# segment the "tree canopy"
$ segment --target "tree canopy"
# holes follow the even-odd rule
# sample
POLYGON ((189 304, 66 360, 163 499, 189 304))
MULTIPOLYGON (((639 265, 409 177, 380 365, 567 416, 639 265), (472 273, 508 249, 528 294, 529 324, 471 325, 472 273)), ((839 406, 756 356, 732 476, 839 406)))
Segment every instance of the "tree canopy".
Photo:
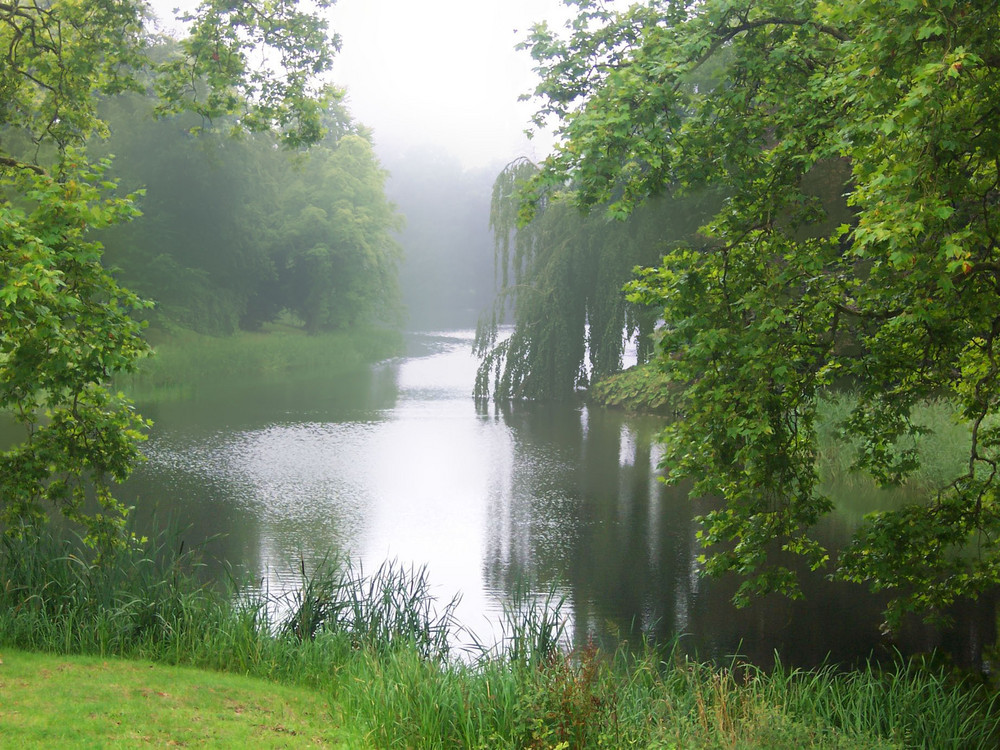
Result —
POLYGON ((124 190, 142 187, 142 218, 100 233, 106 263, 127 287, 156 303, 148 318, 153 325, 178 325, 212 335, 228 335, 240 328, 254 330, 288 311, 310 332, 341 328, 357 323, 395 322, 398 317, 396 269, 400 251, 391 234, 400 221, 383 190, 387 175, 379 165, 365 128, 354 122, 342 106, 331 106, 324 114, 325 136, 308 149, 279 149, 273 133, 254 134, 236 140, 223 133, 190 133, 201 121, 191 114, 153 120, 151 97, 118 96, 103 105, 111 135, 98 146, 116 156, 112 171, 124 190))
POLYGON ((586 216, 563 190, 547 196, 543 210, 537 210, 531 220, 520 224, 520 192, 538 172, 538 167, 524 159, 510 163, 494 182, 490 224, 494 237, 498 292, 494 307, 483 316, 477 334, 476 345, 481 361, 475 389, 476 398, 566 400, 591 381, 622 369, 626 344, 635 339, 638 361, 646 361, 657 311, 627 301, 621 290, 636 266, 655 263, 670 244, 692 238, 701 220, 709 215, 710 194, 696 194, 683 198, 666 194, 633 211, 624 221, 616 221, 596 212, 586 216), (500 328, 509 319, 511 331, 500 328))
MULTIPOLYGON (((318 83, 318 76, 329 68, 337 43, 317 14, 277 0, 248 4, 206 0, 189 17, 188 35, 167 55, 152 55, 146 23, 147 5, 137 0, 0 1, 0 283, 0 409, 13 413, 25 429, 25 441, 0 454, 0 524, 9 534, 41 520, 52 505, 85 526, 89 541, 106 544, 120 538, 126 512, 112 496, 107 482, 125 477, 137 458, 142 423, 125 400, 108 389, 110 376, 131 369, 147 350, 133 313, 145 304, 119 285, 102 265, 102 248, 92 233, 135 216, 134 196, 116 196, 107 160, 89 161, 85 149, 91 138, 108 132, 98 107, 103 98, 129 91, 155 91, 161 113, 194 112, 203 128, 220 121, 236 133, 271 131, 289 148, 312 144, 322 136, 322 112, 339 93, 318 83), (97 514, 86 511, 87 487, 94 487, 101 507, 97 514)), ((310 7, 320 10, 331 3, 319 0, 310 7)))
POLYGON ((564 34, 536 25, 527 42, 540 73, 538 122, 555 122, 560 143, 529 184, 527 206, 537 208, 570 185, 577 204, 627 216, 671 187, 684 191, 721 186, 729 197, 703 229, 703 246, 675 248, 630 286, 632 300, 655 304, 662 316, 656 362, 675 387, 678 418, 665 432, 669 477, 690 477, 695 495, 724 497, 724 505, 703 519, 708 572, 734 571, 747 577, 738 597, 765 591, 798 592, 788 557, 801 555, 814 569, 827 565, 830 553, 810 537, 810 530, 832 507, 817 484, 816 399, 833 384, 850 383, 858 403, 841 429, 859 444, 856 466, 884 483, 900 482, 919 462, 913 444, 923 428, 910 418, 916 403, 944 395, 972 429, 967 466, 926 501, 870 516, 836 562, 836 575, 893 592, 890 622, 907 609, 937 613, 960 596, 974 596, 1000 580, 1000 503, 997 496, 1000 425, 1000 10, 993 0, 705 0, 693 2, 650 1, 626 7, 589 0, 566 0, 577 12, 564 34), (714 62, 722 63, 710 85, 691 86, 689 76, 714 62))

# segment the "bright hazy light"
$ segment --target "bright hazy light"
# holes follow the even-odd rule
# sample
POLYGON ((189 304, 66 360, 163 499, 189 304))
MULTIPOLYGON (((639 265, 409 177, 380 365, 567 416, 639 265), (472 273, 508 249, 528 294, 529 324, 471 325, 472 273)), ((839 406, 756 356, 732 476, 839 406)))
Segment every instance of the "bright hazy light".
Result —
MULTIPOLYGON (((332 81, 348 89, 348 104, 354 117, 373 129, 378 150, 398 155, 412 149, 444 149, 467 167, 500 165, 519 156, 542 157, 550 142, 542 135, 529 142, 524 133, 535 105, 517 100, 522 94, 530 94, 536 83, 529 54, 514 49, 534 23, 545 19, 558 28, 568 13, 560 0, 340 0, 330 12, 330 27, 342 37, 342 50, 335 60, 332 81)), ((169 28, 174 7, 192 8, 192 0, 152 0, 153 8, 169 28)))
POLYGON ((535 82, 530 55, 513 49, 535 22, 548 18, 554 24, 566 14, 559 0, 341 0, 331 13, 332 26, 343 38, 343 47, 334 69, 334 82, 348 87, 351 110, 358 119, 374 128, 377 143, 393 150, 429 145, 447 149, 468 167, 502 163, 521 155, 536 156, 548 146, 539 139, 529 142, 524 136, 534 105, 517 101, 520 95, 532 92, 535 82))

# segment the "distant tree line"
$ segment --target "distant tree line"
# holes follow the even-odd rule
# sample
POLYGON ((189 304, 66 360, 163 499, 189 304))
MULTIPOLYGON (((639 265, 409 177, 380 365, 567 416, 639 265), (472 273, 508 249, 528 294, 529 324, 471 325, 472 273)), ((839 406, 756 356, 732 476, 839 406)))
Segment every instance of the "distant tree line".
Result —
POLYGON ((260 133, 233 139, 214 132, 201 132, 201 119, 189 114, 156 120, 151 117, 155 101, 135 94, 107 100, 102 107, 111 132, 101 148, 114 155, 114 172, 124 190, 143 190, 140 219, 104 231, 105 259, 126 286, 156 304, 149 316, 156 322, 176 324, 208 334, 225 335, 240 329, 254 330, 287 311, 310 332, 342 328, 363 321, 397 321, 400 314, 396 274, 402 252, 392 236, 402 222, 383 191, 387 174, 379 165, 367 133, 338 105, 331 105, 323 119, 328 135, 307 151, 281 149, 274 134, 260 133))

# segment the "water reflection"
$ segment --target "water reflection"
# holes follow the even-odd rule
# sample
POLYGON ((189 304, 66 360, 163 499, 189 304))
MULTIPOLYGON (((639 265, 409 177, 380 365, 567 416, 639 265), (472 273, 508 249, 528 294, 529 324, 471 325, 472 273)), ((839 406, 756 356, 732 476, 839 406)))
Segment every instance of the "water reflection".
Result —
MULTIPOLYGON (((148 521, 152 506, 172 511, 188 526, 193 541, 224 533, 209 546, 213 553, 243 567, 273 590, 287 586, 300 556, 310 560, 341 552, 360 559, 369 570, 389 558, 426 567, 441 600, 462 592, 458 617, 483 638, 515 583, 524 576, 538 592, 554 588, 566 596, 576 642, 643 632, 666 642, 681 633, 683 647, 704 657, 723 658, 738 651, 766 665, 777 648, 786 664, 813 665, 828 657, 842 663, 887 646, 877 633, 882 602, 853 587, 806 575, 804 602, 791 602, 775 597, 738 611, 729 603, 736 581, 705 581, 698 574, 695 515, 709 509, 659 481, 658 418, 626 418, 620 413, 571 405, 528 404, 505 408, 477 407, 470 396, 475 369, 469 331, 414 335, 410 355, 354 377, 333 380, 314 373, 289 383, 201 384, 190 402, 144 407, 156 421, 147 462, 126 488, 148 521)), ((853 512, 832 518, 820 531, 826 544, 840 545, 855 523, 853 512)), ((936 642, 933 632, 915 627, 901 645, 921 648, 936 642)))

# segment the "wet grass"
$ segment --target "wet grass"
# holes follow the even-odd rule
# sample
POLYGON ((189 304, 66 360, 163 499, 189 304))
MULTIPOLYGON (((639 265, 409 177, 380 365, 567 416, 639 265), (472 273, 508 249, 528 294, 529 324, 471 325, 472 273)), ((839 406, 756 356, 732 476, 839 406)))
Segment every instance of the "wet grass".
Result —
MULTIPOLYGON (((240 586, 236 577, 221 585, 203 580, 197 556, 165 541, 109 556, 99 563, 75 541, 44 536, 34 541, 6 538, 0 551, 0 645, 4 649, 95 657, 69 670, 67 692, 52 692, 43 717, 26 703, 18 716, 4 715, 4 736, 24 738, 40 723, 80 728, 79 745, 100 746, 107 737, 80 712, 78 692, 100 679, 107 660, 123 658, 142 662, 128 700, 157 694, 160 676, 153 668, 142 685, 147 665, 182 665, 267 680, 246 689, 261 706, 269 706, 284 684, 323 698, 334 742, 366 747, 543 748, 636 747, 752 748, 997 747, 998 716, 991 691, 913 661, 843 673, 831 668, 803 672, 779 666, 768 673, 742 663, 717 666, 691 662, 677 652, 642 644, 607 654, 595 647, 567 648, 560 599, 517 592, 503 614, 499 646, 480 644, 453 620, 453 603, 433 600, 424 571, 389 563, 370 573, 337 559, 311 567, 300 561, 298 587, 279 596, 240 586)), ((157 719, 124 706, 121 721, 132 737, 163 737, 157 719)), ((44 690, 39 671, 22 670, 18 690, 44 690)))
POLYGON ((207 381, 239 379, 256 380, 279 380, 304 371, 320 371, 333 375, 355 371, 368 364, 397 355, 402 349, 402 335, 397 331, 379 328, 368 328, 313 335, 288 326, 272 326, 263 332, 244 332, 228 337, 214 337, 183 330, 153 333, 149 338, 154 344, 154 354, 142 362, 137 373, 117 378, 116 385, 133 399, 146 402, 175 400, 189 397, 196 383, 207 381))
POLYGON ((331 714, 328 700, 315 690, 276 684, 242 676, 182 667, 172 667, 145 661, 85 656, 71 656, 7 650, 0 654, 0 695, 4 696, 0 716, 0 733, 5 747, 44 748, 168 747, 175 746, 222 748, 284 748, 349 747, 364 742, 339 726, 331 714))

